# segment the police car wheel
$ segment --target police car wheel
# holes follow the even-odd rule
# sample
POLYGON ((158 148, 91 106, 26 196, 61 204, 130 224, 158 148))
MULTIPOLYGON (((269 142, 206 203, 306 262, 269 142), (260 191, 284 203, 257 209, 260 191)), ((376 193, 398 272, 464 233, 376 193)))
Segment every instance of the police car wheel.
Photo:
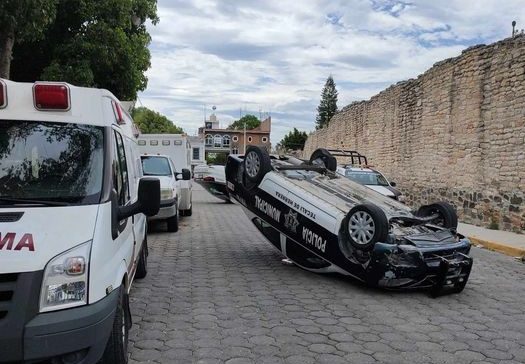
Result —
POLYGON ((271 161, 269 156, 267 152, 261 148, 256 146, 249 146, 246 152, 244 159, 244 172, 248 180, 253 183, 259 183, 267 172, 271 171, 271 161))
POLYGON ((119 299, 116 310, 112 330, 102 358, 100 363, 105 364, 124 364, 128 363, 128 357, 127 353, 130 322, 128 322, 130 316, 127 311, 128 309, 126 302, 125 289, 123 285, 119 289, 119 299))
POLYGON ((342 230, 344 231, 348 241, 354 248, 365 251, 372 250, 375 244, 378 242, 386 240, 388 235, 388 220, 384 212, 377 206, 370 204, 364 204, 353 207, 349 212, 345 220, 346 227, 342 230))
POLYGON ((433 215, 438 216, 431 222, 434 224, 441 227, 449 229, 457 229, 458 223, 458 219, 456 211, 453 206, 446 202, 437 202, 430 205, 422 206, 419 209, 416 214, 416 216, 423 217, 427 217, 433 215))
POLYGON ((312 164, 321 165, 331 171, 336 171, 337 167, 337 161, 335 157, 331 155, 331 153, 327 150, 323 148, 317 148, 312 154, 310 158, 310 161, 312 164))

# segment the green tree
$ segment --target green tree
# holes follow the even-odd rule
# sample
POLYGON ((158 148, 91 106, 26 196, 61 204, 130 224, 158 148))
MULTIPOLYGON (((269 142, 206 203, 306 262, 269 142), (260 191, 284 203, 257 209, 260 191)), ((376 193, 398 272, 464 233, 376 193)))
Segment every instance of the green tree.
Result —
POLYGON ((329 123, 331 119, 337 111, 338 92, 336 88, 336 85, 331 75, 327 79, 321 94, 321 100, 319 105, 317 109, 318 113, 316 120, 316 129, 320 129, 326 127, 329 123))
POLYGON ((56 19, 44 33, 44 39, 39 42, 27 42, 15 48, 11 79, 31 82, 39 79, 65 81, 80 86, 106 88, 122 100, 135 100, 137 92, 146 89, 147 79, 145 72, 150 66, 150 53, 147 47, 151 39, 144 22, 149 20, 154 24, 158 23, 156 0, 58 0, 56 19))
POLYGON ((302 150, 306 141, 308 137, 307 132, 301 132, 295 128, 283 137, 284 138, 278 143, 277 147, 278 149, 293 150, 302 150))
POLYGON ((53 22, 56 14, 56 7, 58 0, 2 0, 0 3, 0 78, 10 78, 11 63, 13 51, 15 44, 32 41, 36 41, 41 39, 45 30, 49 24, 53 22))
POLYGON ((132 116, 136 124, 140 130, 142 134, 178 134, 183 133, 183 129, 177 126, 165 116, 159 113, 149 109, 145 107, 140 107, 133 109, 132 116))
POLYGON ((249 114, 247 114, 243 116, 238 120, 234 121, 231 125, 229 125, 228 129, 232 129, 243 130, 244 128, 244 124, 246 124, 246 129, 248 130, 253 129, 259 126, 260 126, 261 122, 256 116, 249 114))

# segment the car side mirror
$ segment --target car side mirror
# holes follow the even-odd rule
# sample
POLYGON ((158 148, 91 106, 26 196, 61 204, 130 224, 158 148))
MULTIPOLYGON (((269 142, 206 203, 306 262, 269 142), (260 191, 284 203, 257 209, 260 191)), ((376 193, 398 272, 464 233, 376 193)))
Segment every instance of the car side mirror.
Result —
POLYGON ((189 169, 182 169, 182 179, 185 180, 190 180, 191 178, 191 173, 189 169))
POLYGON ((130 205, 119 207, 118 216, 119 221, 139 213, 143 213, 147 216, 154 216, 159 212, 160 206, 160 183, 159 179, 151 177, 144 177, 139 180, 138 193, 138 198, 136 202, 130 205))
POLYGON ((390 186, 395 187, 396 187, 396 183, 394 182, 390 182, 390 186))

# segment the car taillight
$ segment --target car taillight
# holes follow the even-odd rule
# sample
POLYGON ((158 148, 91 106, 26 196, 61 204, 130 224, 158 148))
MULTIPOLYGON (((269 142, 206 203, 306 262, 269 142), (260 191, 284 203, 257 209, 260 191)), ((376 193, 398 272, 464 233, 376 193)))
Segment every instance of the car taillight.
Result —
POLYGON ((215 181, 214 177, 209 176, 205 176, 203 179, 203 181, 209 182, 213 182, 215 181))
POLYGON ((63 84, 40 84, 36 83, 33 87, 34 103, 36 109, 41 110, 61 110, 66 111, 70 109, 70 98, 69 89, 67 85, 63 84))
POLYGON ((0 80, 0 109, 6 107, 7 103, 7 90, 6 86, 4 82, 0 80))

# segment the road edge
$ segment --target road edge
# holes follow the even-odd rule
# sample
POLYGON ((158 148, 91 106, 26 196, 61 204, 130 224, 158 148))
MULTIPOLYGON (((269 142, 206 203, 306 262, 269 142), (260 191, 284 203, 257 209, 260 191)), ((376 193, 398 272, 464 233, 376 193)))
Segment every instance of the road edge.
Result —
POLYGON ((521 248, 509 245, 502 243, 489 240, 481 239, 475 236, 467 236, 474 245, 480 245, 487 249, 495 251, 514 257, 525 258, 525 248, 521 248))

